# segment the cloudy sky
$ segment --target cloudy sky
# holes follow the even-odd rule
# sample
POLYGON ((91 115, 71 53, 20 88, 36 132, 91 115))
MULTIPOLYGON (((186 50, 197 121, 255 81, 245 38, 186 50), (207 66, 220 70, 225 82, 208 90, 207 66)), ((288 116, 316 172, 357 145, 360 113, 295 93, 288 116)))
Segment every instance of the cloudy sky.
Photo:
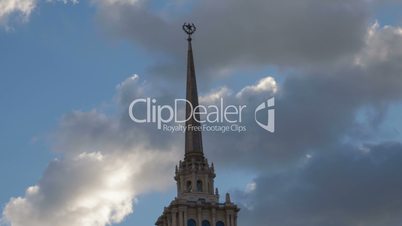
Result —
POLYGON ((143 97, 156 97, 162 104, 185 96, 186 37, 180 28, 184 21, 193 21, 198 27, 193 44, 198 83, 202 103, 215 104, 221 96, 230 104, 255 106, 274 95, 276 99, 276 131, 272 134, 259 127, 254 121, 253 111, 243 121, 248 130, 243 133, 204 133, 204 150, 209 160, 214 162, 217 170, 217 184, 221 192, 231 192, 233 200, 240 206, 239 225, 274 226, 402 226, 402 13, 402 2, 395 0, 248 0, 207 0, 201 1, 175 0, 163 2, 151 0, 0 0, 0 226, 103 226, 107 225, 136 226, 152 225, 163 209, 175 196, 174 167, 184 154, 184 136, 180 133, 169 133, 158 130, 153 124, 134 124, 126 113, 132 99, 143 97))

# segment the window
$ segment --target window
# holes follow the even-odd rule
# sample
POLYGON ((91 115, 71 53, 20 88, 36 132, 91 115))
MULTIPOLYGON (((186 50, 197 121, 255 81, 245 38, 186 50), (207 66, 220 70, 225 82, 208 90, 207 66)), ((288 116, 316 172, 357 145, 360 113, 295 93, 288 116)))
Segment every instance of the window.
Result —
POLYGON ((202 186, 203 188, 202 184, 203 185, 201 180, 198 180, 197 183, 197 192, 202 192, 203 190, 202 186))
POLYGON ((224 226, 224 223, 222 221, 218 221, 216 224, 216 226, 224 226))
POLYGON ((192 192, 192 185, 191 181, 187 181, 186 186, 186 191, 188 192, 192 192))
POLYGON ((202 226, 210 226, 210 224, 208 220, 204 220, 203 222, 202 220, 202 226))
POLYGON ((189 219, 187 222, 187 226, 196 226, 196 221, 193 219, 189 219))

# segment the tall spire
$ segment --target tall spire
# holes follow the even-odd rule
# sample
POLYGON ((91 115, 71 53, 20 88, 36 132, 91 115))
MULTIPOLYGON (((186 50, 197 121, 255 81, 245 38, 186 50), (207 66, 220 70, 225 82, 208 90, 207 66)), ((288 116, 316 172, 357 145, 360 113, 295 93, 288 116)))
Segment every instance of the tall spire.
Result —
POLYGON ((191 35, 195 32, 196 28, 194 24, 186 23, 183 25, 183 29, 188 35, 187 42, 188 40, 187 66, 187 74, 186 97, 187 101, 192 105, 186 104, 186 119, 185 148, 185 158, 194 157, 203 157, 202 134, 200 128, 201 125, 199 121, 200 119, 199 114, 191 115, 193 109, 194 109, 199 105, 198 101, 198 97, 196 79, 191 41, 192 41, 191 35))

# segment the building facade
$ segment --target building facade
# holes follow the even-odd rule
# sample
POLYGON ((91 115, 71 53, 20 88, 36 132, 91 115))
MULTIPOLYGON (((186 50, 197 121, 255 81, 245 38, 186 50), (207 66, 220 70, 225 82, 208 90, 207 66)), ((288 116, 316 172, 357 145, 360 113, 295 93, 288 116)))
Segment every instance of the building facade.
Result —
MULTIPOLYGON (((225 201, 220 204, 220 196, 217 188, 215 188, 214 181, 216 175, 213 162, 210 164, 204 155, 202 141, 202 137, 201 126, 199 122, 199 114, 194 114, 191 118, 191 108, 187 104, 186 109, 186 118, 190 119, 186 121, 185 144, 185 151, 184 160, 180 161, 176 168, 174 178, 177 184, 177 195, 167 208, 166 206, 163 212, 154 225, 159 226, 237 226, 237 214, 240 209, 232 202, 228 193, 225 196, 225 201)), ((198 97, 193 54, 191 41, 192 41, 191 35, 195 32, 196 27, 192 24, 183 24, 183 30, 188 34, 187 73, 186 98, 191 104, 194 109, 198 104, 198 97)))

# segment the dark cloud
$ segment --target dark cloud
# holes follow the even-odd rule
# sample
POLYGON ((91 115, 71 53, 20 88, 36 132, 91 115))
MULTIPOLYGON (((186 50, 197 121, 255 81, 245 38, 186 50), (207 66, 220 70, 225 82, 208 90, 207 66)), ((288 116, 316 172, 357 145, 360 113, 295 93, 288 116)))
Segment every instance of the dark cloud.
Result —
POLYGON ((152 66, 151 71, 157 74, 164 74, 171 73, 175 75, 182 74, 182 70, 177 70, 184 61, 186 47, 181 40, 185 40, 185 35, 181 30, 181 23, 189 20, 195 22, 199 28, 194 38, 194 45, 197 50, 197 64, 199 71, 205 72, 205 76, 210 77, 219 75, 219 71, 226 68, 255 65, 279 65, 292 66, 305 64, 332 63, 345 57, 349 57, 363 46, 369 15, 369 1, 330 1, 308 0, 297 1, 283 0, 260 1, 256 0, 248 1, 208 1, 194 2, 191 7, 191 14, 182 11, 174 16, 166 16, 169 12, 156 13, 150 10, 147 4, 138 4, 133 6, 121 5, 104 8, 100 7, 99 17, 109 32, 120 35, 133 41, 146 49, 166 54, 170 60, 162 64, 152 66))
POLYGON ((353 61, 339 65, 335 68, 300 70, 291 75, 279 86, 279 90, 276 95, 276 133, 271 134, 260 128, 254 121, 254 115, 253 108, 273 95, 269 92, 255 93, 249 93, 245 99, 229 99, 228 102, 239 104, 246 103, 250 106, 246 122, 248 129, 247 134, 232 134, 228 136, 218 136, 206 134, 206 146, 210 149, 211 155, 222 161, 237 164, 237 160, 241 159, 243 164, 261 168, 278 166, 317 150, 323 151, 347 139, 373 139, 378 135, 374 126, 381 124, 383 117, 389 105, 398 102, 402 96, 402 69, 399 63, 401 59, 401 46, 402 36, 397 27, 380 28, 374 24, 368 31, 365 46, 355 57, 353 61), (357 113, 363 109, 369 108, 372 115, 361 122, 357 118, 357 113), (377 55, 381 48, 383 56, 377 55), (224 151, 219 147, 225 147, 224 151), (370 54, 376 57, 371 58, 370 54))
POLYGON ((328 153, 320 153, 314 154, 309 158, 305 158, 298 166, 277 172, 267 172, 255 180, 256 188, 253 192, 246 193, 240 192, 237 197, 241 200, 248 202, 249 206, 243 208, 239 223, 245 225, 251 222, 256 226, 272 225, 287 225, 291 226, 302 225, 318 226, 322 225, 347 226, 358 225, 377 226, 381 225, 394 226, 400 225, 402 221, 400 213, 402 209, 402 181, 400 175, 402 164, 402 144, 395 142, 386 142, 374 145, 369 145, 361 149, 345 146, 340 146, 328 153))

